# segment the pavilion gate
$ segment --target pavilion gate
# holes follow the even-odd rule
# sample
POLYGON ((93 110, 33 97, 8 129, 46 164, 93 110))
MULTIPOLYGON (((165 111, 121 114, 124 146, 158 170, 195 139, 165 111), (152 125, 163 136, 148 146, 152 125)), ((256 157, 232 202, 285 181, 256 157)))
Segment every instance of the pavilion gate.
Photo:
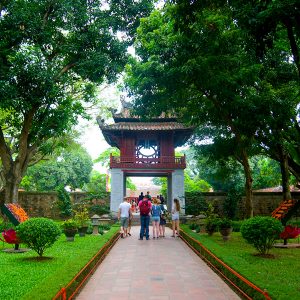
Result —
POLYGON ((126 193, 126 177, 167 177, 168 183, 167 205, 170 210, 172 203, 172 199, 178 198, 184 213, 185 202, 184 185, 184 170, 186 166, 185 156, 175 156, 175 148, 182 145, 188 140, 192 133, 193 129, 185 126, 177 121, 175 117, 163 117, 154 118, 146 122, 135 116, 131 116, 128 107, 128 103, 123 103, 122 112, 118 114, 114 113, 113 116, 115 123, 110 125, 106 125, 103 120, 97 120, 101 130, 107 142, 111 145, 120 149, 120 156, 110 156, 111 179, 111 190, 110 211, 117 212, 119 205, 126 193))

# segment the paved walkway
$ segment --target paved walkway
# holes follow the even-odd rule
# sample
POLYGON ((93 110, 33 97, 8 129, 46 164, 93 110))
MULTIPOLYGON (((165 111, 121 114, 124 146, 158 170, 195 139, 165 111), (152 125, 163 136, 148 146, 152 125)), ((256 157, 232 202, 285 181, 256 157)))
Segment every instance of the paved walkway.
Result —
MULTIPOLYGON (((132 229, 132 236, 118 241, 109 254, 98 268, 76 299, 79 300, 111 300, 116 299, 125 300, 129 299, 144 300, 200 300, 204 299, 213 300, 231 300, 240 299, 197 255, 178 238, 171 238, 171 229, 166 229, 167 238, 155 240, 138 240, 139 227, 135 225, 132 229)), ((150 233, 152 233, 152 227, 150 227, 150 233)))

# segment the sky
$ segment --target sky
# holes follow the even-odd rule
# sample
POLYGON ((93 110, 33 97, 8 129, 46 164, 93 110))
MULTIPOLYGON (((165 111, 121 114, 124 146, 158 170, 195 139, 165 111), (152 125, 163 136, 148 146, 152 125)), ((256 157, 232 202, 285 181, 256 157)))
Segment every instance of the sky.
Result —
MULTIPOLYGON (((91 120, 86 120, 80 119, 77 128, 81 135, 79 141, 86 149, 91 156, 94 161, 103 151, 104 151, 111 146, 106 142, 98 125, 96 121, 96 117, 99 113, 94 112, 91 120)), ((101 93, 100 97, 105 98, 107 102, 113 101, 120 102, 119 100, 120 94, 116 90, 115 86, 110 86, 101 93)), ((144 183, 152 185, 152 178, 148 177, 132 177, 132 181, 137 185, 144 183)), ((98 171, 102 173, 107 173, 107 168, 103 167, 98 163, 94 164, 93 168, 98 171)))

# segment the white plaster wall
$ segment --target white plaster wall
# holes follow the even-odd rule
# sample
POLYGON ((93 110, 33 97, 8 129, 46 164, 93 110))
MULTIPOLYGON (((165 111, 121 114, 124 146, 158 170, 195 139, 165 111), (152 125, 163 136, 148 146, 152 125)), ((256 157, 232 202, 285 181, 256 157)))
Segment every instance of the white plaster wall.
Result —
POLYGON ((184 180, 184 170, 180 169, 176 169, 172 174, 172 180, 171 184, 172 188, 172 204, 173 206, 173 202, 174 198, 175 198, 179 199, 181 208, 181 213, 185 214, 185 199, 184 180))
POLYGON ((123 172, 121 169, 117 169, 113 168, 115 169, 111 169, 111 192, 110 205, 110 209, 112 213, 116 213, 118 210, 120 203, 123 201, 125 185, 124 187, 124 180, 125 180, 123 172))

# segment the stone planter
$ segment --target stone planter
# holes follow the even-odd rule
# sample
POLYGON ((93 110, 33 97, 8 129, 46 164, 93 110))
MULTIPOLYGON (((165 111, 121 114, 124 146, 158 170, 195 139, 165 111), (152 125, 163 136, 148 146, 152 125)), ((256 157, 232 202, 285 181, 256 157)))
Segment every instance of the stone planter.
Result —
POLYGON ((232 227, 228 228, 220 228, 219 231, 222 236, 223 240, 225 241, 229 240, 231 232, 232 232, 232 227))
POLYGON ((64 232, 66 236, 66 240, 69 241, 74 241, 74 238, 78 230, 76 229, 78 228, 74 228, 72 229, 64 229, 64 232))
POLYGON ((83 226, 78 228, 78 232, 80 237, 84 237, 86 234, 88 227, 89 226, 83 226))

